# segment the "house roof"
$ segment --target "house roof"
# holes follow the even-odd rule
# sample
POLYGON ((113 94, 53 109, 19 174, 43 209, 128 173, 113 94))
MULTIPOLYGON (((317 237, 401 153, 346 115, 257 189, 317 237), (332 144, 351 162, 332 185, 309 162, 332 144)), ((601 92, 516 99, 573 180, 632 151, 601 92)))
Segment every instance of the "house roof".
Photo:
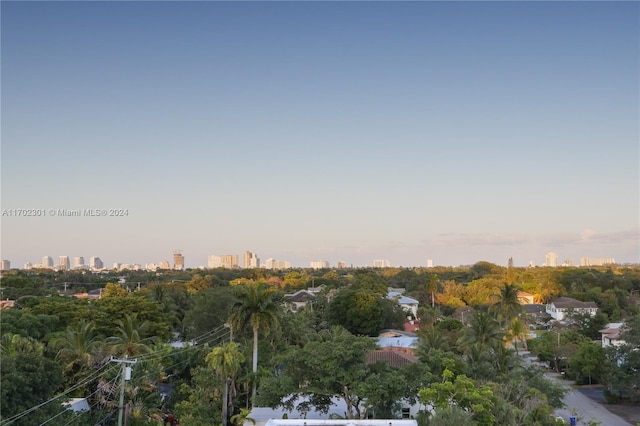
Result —
POLYGON ((594 302, 583 302, 576 299, 571 298, 567 297, 561 297, 551 301, 550 304, 553 304, 556 308, 565 309, 570 309, 591 308, 597 308, 597 304, 594 302))
POLYGON ((545 313, 545 305, 541 304, 523 304, 522 307, 524 308, 525 312, 530 314, 545 313))
POLYGON ((418 357, 405 353, 393 351, 394 350, 374 350, 367 353, 367 364, 373 364, 377 362, 386 362, 392 367, 400 367, 417 362, 418 357))
POLYGON ((419 303, 417 300, 403 295, 401 293, 393 291, 389 291, 387 297, 389 299, 396 299, 398 300, 398 304, 403 305, 418 305, 419 303))
POLYGON ((309 300, 310 299, 315 297, 315 294, 306 290, 300 290, 292 294, 285 294, 285 296, 284 297, 288 299, 292 302, 305 302, 309 300))
POLYGON ((379 338, 385 338, 389 337, 393 338, 398 337, 403 337, 414 338, 418 336, 415 333, 401 330, 393 329, 383 329, 385 330, 381 330, 379 334, 379 338))
POLYGON ((415 348, 418 341, 418 337, 381 337, 377 339, 377 345, 380 347, 392 347, 415 348))
POLYGON ((606 325, 604 329, 599 330, 600 333, 612 340, 616 340, 619 339, 624 325, 624 323, 620 322, 618 323, 610 323, 606 325))

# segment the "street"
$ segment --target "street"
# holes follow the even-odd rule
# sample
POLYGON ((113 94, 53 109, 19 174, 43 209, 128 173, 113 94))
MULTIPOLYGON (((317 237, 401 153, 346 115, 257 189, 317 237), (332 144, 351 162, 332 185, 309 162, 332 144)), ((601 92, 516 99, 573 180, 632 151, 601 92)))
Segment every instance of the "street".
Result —
MULTIPOLYGON (((570 424, 570 417, 576 417, 577 425, 588 425, 590 421, 599 422, 598 424, 602 426, 634 426, 620 417, 612 413, 602 404, 594 400, 574 389, 569 386, 574 382, 564 380, 560 374, 553 372, 545 372, 545 376, 550 379, 560 383, 570 389, 564 399, 565 407, 560 409, 555 410, 557 416, 562 417, 567 424, 570 424)), ((525 351, 521 353, 527 363, 535 363, 535 359, 530 357, 529 353, 525 351)))

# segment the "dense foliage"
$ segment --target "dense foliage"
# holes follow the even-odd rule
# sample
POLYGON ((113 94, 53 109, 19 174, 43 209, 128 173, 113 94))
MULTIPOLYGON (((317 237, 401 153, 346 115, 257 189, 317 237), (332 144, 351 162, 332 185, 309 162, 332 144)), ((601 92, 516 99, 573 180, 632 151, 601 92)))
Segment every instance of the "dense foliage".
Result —
POLYGON ((246 408, 258 403, 306 410, 326 408, 332 397, 347 402, 347 417, 397 418, 402 405, 421 401, 433 410, 419 414, 421 424, 499 424, 504 425, 553 424, 553 408, 561 405, 563 391, 543 377, 540 371, 523 365, 516 351, 525 345, 542 360, 581 383, 605 383, 610 400, 639 401, 640 341, 640 268, 555 268, 508 269, 482 261, 470 267, 417 269, 290 270, 286 271, 249 270, 125 271, 95 274, 84 271, 8 271, 2 277, 3 297, 15 300, 15 307, 1 310, 1 378, 0 423, 19 418, 19 424, 41 424, 55 417, 62 424, 114 424, 121 413, 130 425, 155 424, 172 414, 188 425, 232 422, 250 415, 246 408), (367 352, 375 347, 373 339, 384 329, 401 329, 408 314, 385 296, 389 286, 420 302, 418 339, 417 362, 399 368, 367 362, 367 352), (561 295, 596 303, 600 309, 596 317, 574 315, 567 326, 554 328, 553 323, 538 324, 537 339, 528 335, 534 323, 517 304, 517 291, 527 291, 540 303, 561 295), (607 351, 592 343, 603 326, 610 321, 625 321, 625 345, 607 351), (287 294, 319 285, 323 289, 302 309, 288 303, 287 294), (124 393, 125 411, 117 410, 123 367, 117 360, 136 361, 124 393), (92 411, 73 414, 62 402, 74 397, 86 397, 92 411))

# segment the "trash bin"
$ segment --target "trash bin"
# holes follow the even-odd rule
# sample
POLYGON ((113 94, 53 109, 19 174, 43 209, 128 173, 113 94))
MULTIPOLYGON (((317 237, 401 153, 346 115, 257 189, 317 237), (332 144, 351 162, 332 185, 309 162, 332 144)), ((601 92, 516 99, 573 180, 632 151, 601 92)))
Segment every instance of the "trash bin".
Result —
POLYGON ((570 421, 570 425, 572 426, 576 426, 577 424, 577 420, 575 416, 571 416, 569 419, 570 421))

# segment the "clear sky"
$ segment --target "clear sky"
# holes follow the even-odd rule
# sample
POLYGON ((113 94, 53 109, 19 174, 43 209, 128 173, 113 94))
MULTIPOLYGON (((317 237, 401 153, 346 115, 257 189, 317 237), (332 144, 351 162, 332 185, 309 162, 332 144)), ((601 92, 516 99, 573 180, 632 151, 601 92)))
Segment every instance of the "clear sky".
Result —
POLYGON ((159 262, 181 248, 188 267, 206 265, 207 255, 240 254, 246 250, 304 267, 312 260, 344 261, 355 266, 371 265, 374 259, 388 259, 393 266, 452 265, 470 264, 483 260, 503 265, 513 256, 515 265, 542 264, 549 250, 577 263, 580 257, 613 257, 619 262, 640 262, 640 84, 640 3, 636 2, 1 2, 2 209, 128 209, 127 217, 15 217, 2 214, 2 256, 16 267, 48 256, 100 256, 106 264, 159 262))

